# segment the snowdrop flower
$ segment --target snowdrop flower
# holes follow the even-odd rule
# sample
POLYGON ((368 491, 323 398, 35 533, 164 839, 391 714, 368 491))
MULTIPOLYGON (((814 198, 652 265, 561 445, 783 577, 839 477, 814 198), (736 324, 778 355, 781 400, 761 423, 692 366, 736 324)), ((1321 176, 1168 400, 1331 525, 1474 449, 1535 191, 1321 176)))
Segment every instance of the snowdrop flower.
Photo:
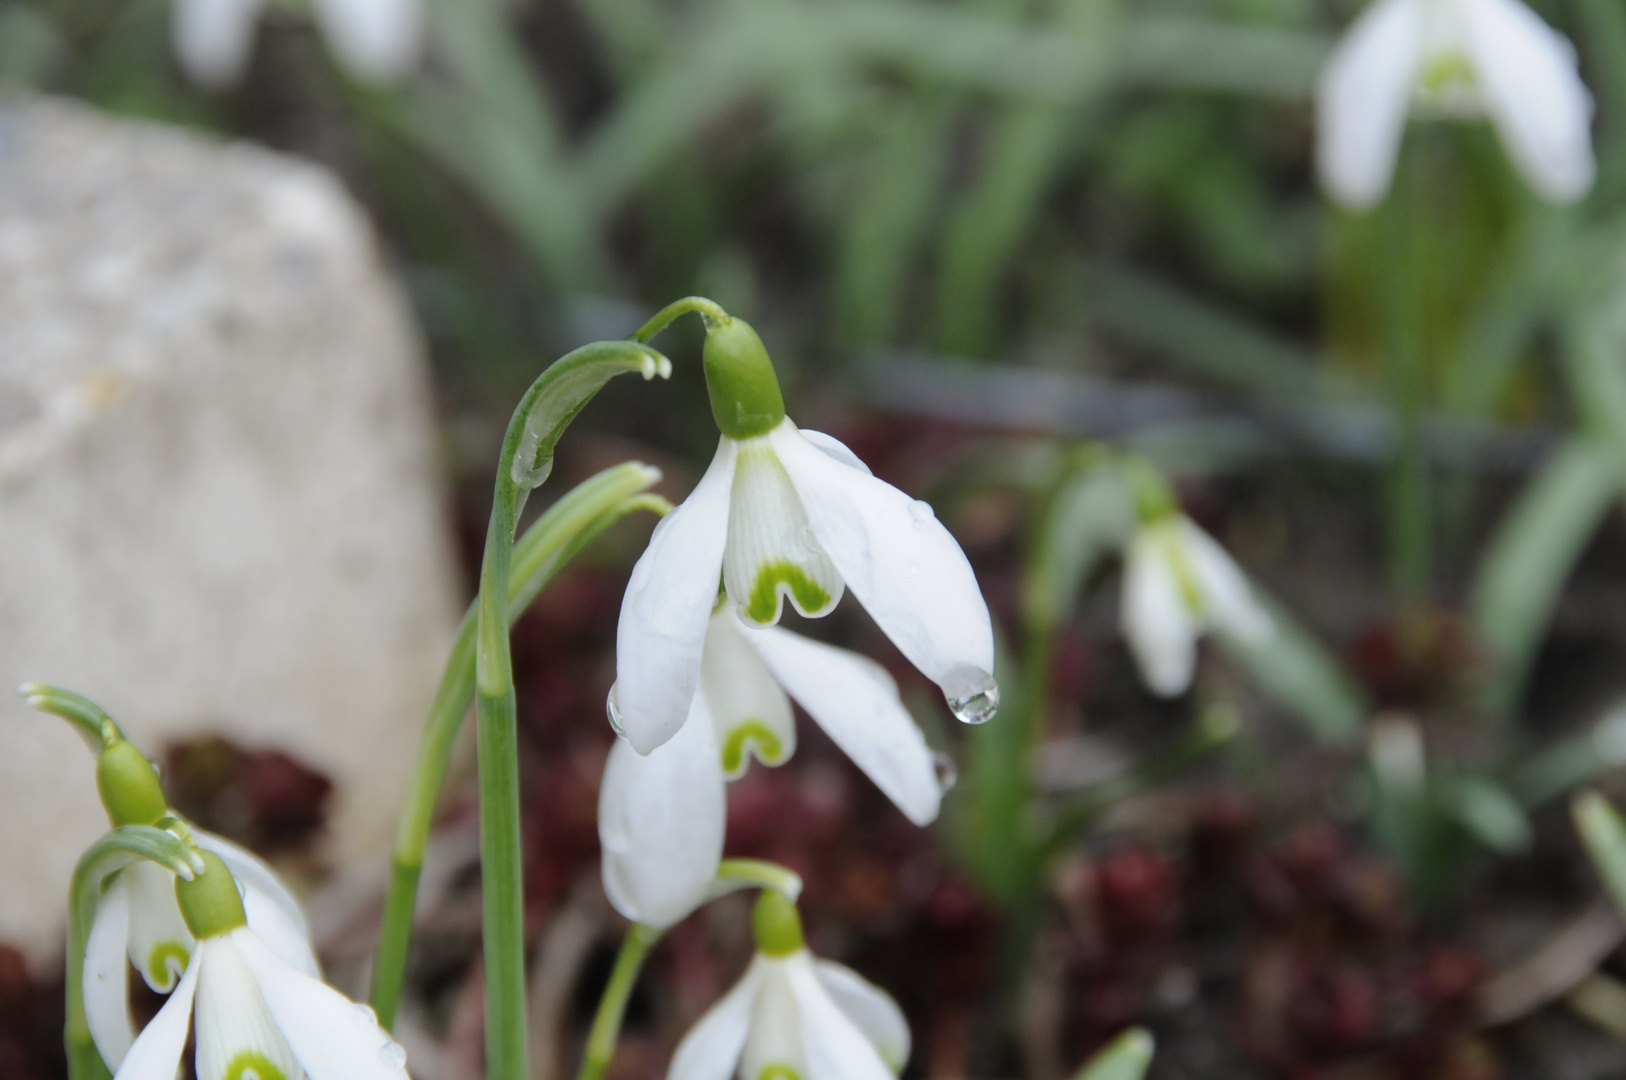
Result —
POLYGON ((1208 535, 1177 510, 1143 523, 1131 540, 1126 556, 1120 615, 1121 630, 1137 660, 1146 683, 1159 696, 1176 697, 1189 687, 1195 668, 1197 638, 1204 632, 1214 630, 1257 643, 1271 633, 1271 620, 1254 597, 1246 579, 1229 555, 1208 535))
MULTIPOLYGON (((340 63, 354 76, 365 81, 384 81, 403 76, 420 53, 422 33, 421 0, 314 0, 315 19, 340 63)), ((177 57, 186 74, 202 87, 221 88, 236 82, 246 66, 263 0, 175 0, 173 35, 177 57)))
MULTIPOLYGON (((128 1008, 128 970, 132 964, 156 993, 172 992, 197 948, 176 900, 176 875, 164 867, 143 860, 120 870, 102 896, 87 939, 83 975, 84 1010, 93 1040, 108 1066, 116 1070, 136 1039, 128 1008)), ((319 971, 302 908, 268 866, 251 853, 202 829, 188 832, 192 843, 219 858, 243 887, 242 901, 249 926, 284 962, 312 977, 319 971)), ((111 736, 97 759, 98 788, 113 825, 137 824, 154 825, 172 817, 152 766, 132 744, 111 736)))
POLYGON ((238 887, 219 855, 204 853, 205 870, 191 881, 178 881, 174 893, 196 946, 172 995, 123 1058, 114 1080, 175 1080, 190 1028, 196 1026, 196 1075, 202 1080, 303 1080, 406 1080, 405 1053, 379 1026, 370 1009, 350 1001, 309 974, 285 962, 249 925, 238 887))
POLYGON ((1535 190, 1546 200, 1565 204, 1581 197, 1591 186, 1596 171, 1590 141, 1591 97, 1578 75, 1574 47, 1519 0, 1376 0, 1353 24, 1323 70, 1318 87, 1318 163, 1323 182, 1335 199, 1357 209, 1380 203, 1390 185, 1408 113, 1415 107, 1421 112, 1453 116, 1488 115, 1512 159, 1535 190))
POLYGON ((698 691, 692 698, 688 720, 670 741, 643 757, 625 739, 618 739, 608 760, 600 794, 599 820, 605 889, 615 907, 628 919, 661 929, 674 925, 706 899, 722 854, 726 811, 726 781, 743 776, 753 756, 769 767, 784 763, 794 752, 796 735, 790 698, 794 698, 916 825, 927 825, 936 818, 943 789, 933 755, 885 669, 868 658, 774 627, 750 628, 726 601, 709 617, 698 691))
POLYGON ((806 948, 796 908, 776 892, 763 892, 752 920, 759 950, 743 977, 686 1035, 675 1052, 666 1080, 727 1080, 737 1070, 741 1080, 891 1080, 907 1061, 911 1039, 904 1016, 890 996, 842 965, 815 959, 806 948))
POLYGON ((826 615, 849 587, 906 658, 941 687, 957 717, 982 723, 997 709, 990 618, 968 561, 929 507, 876 478, 843 444, 821 433, 800 430, 786 417, 776 376, 760 339, 743 319, 709 321, 704 358, 708 387, 721 438, 711 466, 687 500, 664 518, 634 569, 622 606, 617 639, 617 681, 609 701, 612 719, 638 752, 648 754, 683 727, 701 678, 702 652, 720 573, 728 596, 747 620, 763 627, 777 623, 786 598, 804 617, 826 615))

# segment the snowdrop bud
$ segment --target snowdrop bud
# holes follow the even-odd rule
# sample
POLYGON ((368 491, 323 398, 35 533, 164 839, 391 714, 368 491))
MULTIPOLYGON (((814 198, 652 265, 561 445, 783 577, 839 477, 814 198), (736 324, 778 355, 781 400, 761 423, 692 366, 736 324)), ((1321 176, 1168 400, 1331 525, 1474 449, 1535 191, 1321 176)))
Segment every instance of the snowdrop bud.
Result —
POLYGON ((159 784, 157 773, 150 762, 131 744, 115 737, 104 747, 97 760, 97 786, 104 806, 114 825, 152 825, 168 812, 168 804, 159 784))
POLYGON ((782 394, 770 359, 760 338, 751 326, 742 319, 725 316, 723 321, 709 321, 703 356, 704 370, 715 420, 721 433, 733 439, 743 439, 765 435, 779 425, 785 416, 782 394))
POLYGON ((800 918, 795 905, 776 890, 764 890, 758 898, 753 913, 753 932, 759 953, 769 957, 784 957, 801 951, 806 946, 800 918))
POLYGON ((205 869, 188 882, 177 878, 175 888, 177 901, 188 928, 196 939, 200 940, 228 933, 247 924, 243 901, 237 883, 221 858, 210 850, 202 853, 205 869))

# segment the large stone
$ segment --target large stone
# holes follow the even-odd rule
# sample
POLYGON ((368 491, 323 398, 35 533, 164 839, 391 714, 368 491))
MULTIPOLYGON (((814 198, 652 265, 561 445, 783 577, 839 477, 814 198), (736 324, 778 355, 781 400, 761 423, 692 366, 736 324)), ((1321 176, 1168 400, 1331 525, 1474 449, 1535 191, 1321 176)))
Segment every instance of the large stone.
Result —
MULTIPOLYGON (((336 783, 329 861, 383 858, 416 740, 455 623, 455 588, 436 477, 423 353, 400 294, 386 276, 365 218, 328 172, 282 155, 156 126, 112 120, 73 104, 29 98, 0 98, 0 684, 43 680, 95 698, 153 755, 170 739, 217 730, 247 745, 281 747, 328 773, 336 783)), ((39 954, 59 949, 66 890, 78 852, 105 828, 86 749, 61 721, 33 713, 8 693, 0 697, 0 935, 39 954)))

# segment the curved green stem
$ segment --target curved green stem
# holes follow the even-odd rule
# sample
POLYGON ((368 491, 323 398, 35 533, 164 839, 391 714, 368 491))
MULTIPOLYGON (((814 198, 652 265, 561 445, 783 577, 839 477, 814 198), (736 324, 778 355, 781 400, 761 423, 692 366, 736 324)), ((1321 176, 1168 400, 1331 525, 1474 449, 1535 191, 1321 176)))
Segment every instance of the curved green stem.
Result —
MULTIPOLYGON (((392 1028, 405 979, 419 878, 434 814, 459 731, 474 691, 476 606, 471 604, 462 622, 426 722, 395 841, 391 874, 372 977, 371 1002, 384 1028, 392 1028)), ((565 494, 538 519, 514 547, 510 577, 508 618, 512 625, 557 572, 580 551, 628 513, 644 509, 661 515, 671 507, 663 498, 642 492, 660 479, 658 469, 630 461, 605 470, 565 494)))
POLYGON ((494 487, 493 503, 481 571, 475 630, 475 691, 486 994, 486 1069, 489 1080, 526 1080, 525 958, 516 705, 509 638, 509 593, 514 540, 519 511, 529 490, 544 482, 551 468, 553 447, 565 428, 611 376, 627 371, 640 371, 646 379, 670 374, 670 362, 656 351, 636 342, 599 342, 574 351, 547 368, 532 385, 515 410, 504 439, 494 487))
POLYGON ((104 882, 108 876, 142 858, 158 863, 187 881, 203 869, 201 859, 190 847, 170 833, 152 826, 126 825, 112 830, 89 847, 77 864, 70 891, 68 941, 66 963, 66 1017, 63 1035, 71 1080, 107 1080, 111 1075, 92 1039, 84 1009, 83 972, 87 942, 104 882))
POLYGON ((647 343, 669 324, 682 315, 692 313, 700 314, 709 328, 714 324, 727 322, 730 318, 721 306, 706 298, 698 296, 689 296, 673 302, 659 311, 628 339, 640 343, 647 343))
POLYGON ((590 1029, 577 1080, 602 1080, 612 1059, 630 995, 642 966, 662 933, 645 925, 635 923, 629 928, 596 1012, 590 1029))
POLYGON ((27 706, 71 722, 93 750, 99 753, 110 730, 113 736, 122 737, 117 725, 101 707, 79 694, 46 684, 26 683, 18 687, 18 692, 25 697, 27 706))

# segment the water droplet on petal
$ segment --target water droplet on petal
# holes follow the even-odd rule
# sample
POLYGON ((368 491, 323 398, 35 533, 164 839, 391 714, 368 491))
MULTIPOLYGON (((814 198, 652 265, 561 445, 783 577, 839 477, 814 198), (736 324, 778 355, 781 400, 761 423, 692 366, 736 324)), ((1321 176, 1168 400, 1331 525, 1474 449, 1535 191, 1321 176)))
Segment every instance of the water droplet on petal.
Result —
POLYGON ((613 683, 606 700, 606 713, 611 726, 618 736, 625 736, 625 730, 617 698, 617 685, 613 683))
POLYGON ((959 721, 966 724, 979 725, 992 719, 997 712, 1000 700, 999 689, 992 677, 983 673, 979 680, 970 684, 958 693, 945 692, 946 703, 959 721))
POLYGON ((379 1057, 386 1066, 393 1069, 403 1068, 407 1059, 407 1052, 402 1045, 392 1040, 379 1049, 379 1057))
POLYGON ((930 504, 922 500, 915 500, 910 507, 910 515, 916 524, 921 525, 929 524, 935 517, 934 511, 930 504))
POLYGON ((952 757, 943 751, 932 751, 932 762, 934 771, 941 793, 946 794, 957 784, 958 776, 957 767, 952 757))

